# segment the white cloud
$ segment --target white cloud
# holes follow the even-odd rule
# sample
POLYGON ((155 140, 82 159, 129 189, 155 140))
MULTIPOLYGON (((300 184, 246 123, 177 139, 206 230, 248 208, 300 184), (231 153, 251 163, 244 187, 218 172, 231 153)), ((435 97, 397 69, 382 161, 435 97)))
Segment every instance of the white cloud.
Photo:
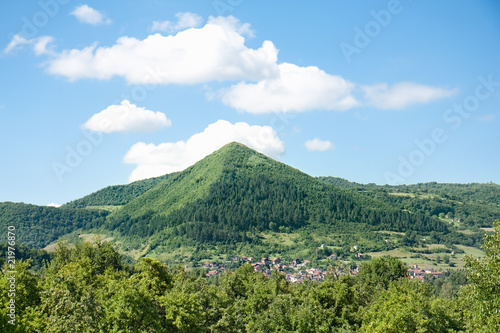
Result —
POLYGON ((138 107, 127 100, 123 100, 120 105, 111 105, 104 110, 92 116, 86 123, 82 125, 82 128, 105 133, 118 132, 152 132, 171 125, 171 120, 168 119, 164 113, 147 110, 142 107, 138 107))
POLYGON ((234 18, 210 18, 207 24, 201 28, 181 31, 174 36, 150 35, 144 40, 128 37, 120 37, 112 47, 97 47, 97 44, 81 49, 64 50, 48 61, 47 66, 48 73, 64 76, 71 80, 90 78, 105 80, 117 76, 123 77, 131 84, 166 84, 170 83, 183 84, 197 84, 211 81, 236 80, 260 80, 277 74, 277 50, 272 42, 264 41, 261 48, 257 49, 248 48, 244 45, 245 39, 240 33, 243 26, 234 18))
POLYGON ((152 31, 158 31, 170 33, 174 33, 178 31, 183 30, 190 28, 195 28, 200 26, 203 22, 203 18, 196 14, 188 12, 183 13, 178 13, 175 15, 178 20, 175 23, 170 21, 154 21, 151 28, 152 31))
POLYGON ((334 110, 346 110, 359 104, 352 95, 355 86, 341 77, 328 74, 314 66, 301 67, 288 63, 281 63, 279 67, 279 76, 262 80, 256 83, 250 83, 242 82, 220 92, 223 103, 239 110, 243 110, 252 113, 285 112, 302 112, 315 109, 334 110))
POLYGON ((308 151, 322 151, 333 150, 336 146, 331 142, 327 140, 320 140, 319 138, 315 138, 311 140, 307 140, 304 144, 304 145, 308 151))
POLYGON ((221 17, 210 17, 208 21, 209 23, 217 25, 224 27, 229 30, 235 30, 238 34, 249 37, 251 38, 255 36, 254 31, 251 29, 251 25, 248 23, 241 23, 238 19, 233 16, 229 16, 225 17, 219 16, 221 17))
POLYGON ((51 203, 46 206, 51 207, 56 207, 57 208, 61 206, 61 205, 55 203, 51 203))
POLYGON ((424 104, 439 99, 449 97, 457 93, 458 89, 446 89, 428 86, 410 82, 401 82, 394 84, 390 87, 385 83, 378 84, 370 86, 363 86, 362 89, 365 93, 366 103, 379 109, 385 109, 396 110, 403 109, 409 106, 417 104, 424 104))
POLYGON ((277 158, 284 153, 284 144, 279 138, 276 132, 269 126, 252 126, 244 122, 240 122, 233 124, 224 120, 220 120, 208 126, 203 132, 193 135, 186 141, 170 142, 157 145, 140 142, 132 146, 126 154, 124 158, 124 162, 130 164, 136 164, 137 166, 130 176, 128 180, 133 181, 162 175, 168 173, 183 170, 189 166, 220 148, 224 145, 231 142, 236 141, 265 154, 272 157, 277 158))
POLYGON ((4 53, 8 54, 13 52, 18 49, 20 49, 24 46, 32 46, 34 51, 36 55, 49 54, 53 54, 47 48, 48 44, 54 41, 53 37, 47 36, 40 36, 35 38, 29 39, 24 38, 21 34, 16 34, 9 43, 3 51, 4 53))
POLYGON ((21 48, 24 45, 30 44, 30 42, 20 34, 16 34, 5 48, 3 51, 5 53, 11 53, 13 50, 21 48))
POLYGON ((93 25, 110 24, 112 21, 100 12, 92 8, 85 4, 80 6, 76 7, 74 11, 70 13, 72 15, 76 17, 79 22, 88 24, 93 25))

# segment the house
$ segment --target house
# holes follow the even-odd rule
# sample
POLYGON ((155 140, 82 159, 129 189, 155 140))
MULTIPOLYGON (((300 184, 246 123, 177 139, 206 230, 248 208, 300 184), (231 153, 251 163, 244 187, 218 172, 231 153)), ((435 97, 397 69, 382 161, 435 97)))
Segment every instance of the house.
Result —
POLYGON ((254 258, 252 257, 248 257, 247 260, 249 262, 253 262, 254 258))
POLYGON ((262 272, 262 268, 259 264, 255 264, 254 268, 253 266, 255 272, 262 272))
POLYGON ((211 263, 205 262, 202 264, 204 268, 210 268, 211 267, 210 264, 211 263))
POLYGON ((432 276, 436 278, 440 278, 442 276, 442 272, 441 271, 438 271, 431 273, 432 276))
POLYGON ((209 271, 206 275, 207 277, 214 276, 218 275, 218 274, 217 270, 211 270, 213 271, 209 271))
POLYGON ((304 260, 303 262, 303 266, 304 265, 310 264, 310 261, 308 260, 304 260))
POLYGON ((408 278, 417 278, 423 280, 426 274, 426 271, 422 269, 419 268, 418 265, 414 265, 414 268, 411 268, 407 270, 408 278))
POLYGON ((272 258, 272 264, 274 265, 276 265, 282 262, 281 261, 279 258, 274 258, 273 260, 272 258))
POLYGON ((265 257, 261 259, 261 262, 265 263, 263 264, 266 265, 270 263, 268 262, 270 262, 268 258, 265 257))
POLYGON ((324 248, 325 246, 325 244, 321 244, 321 246, 319 247, 324 248))
POLYGON ((298 259, 293 259, 292 261, 292 265, 295 266, 299 265, 300 264, 300 260, 298 259))
POLYGON ((286 266, 287 265, 285 265, 281 263, 280 263, 275 266, 278 271, 283 271, 286 266))
POLYGON ((337 256, 333 254, 328 257, 329 258, 332 260, 336 260, 337 258, 337 256))
POLYGON ((359 249, 358 248, 358 245, 354 245, 353 248, 355 250, 359 249))

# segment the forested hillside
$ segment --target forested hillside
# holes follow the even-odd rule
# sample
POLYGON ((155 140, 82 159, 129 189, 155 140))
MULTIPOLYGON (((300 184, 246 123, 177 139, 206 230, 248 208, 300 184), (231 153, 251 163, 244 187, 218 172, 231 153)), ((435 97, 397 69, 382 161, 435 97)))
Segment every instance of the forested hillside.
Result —
POLYGON ((162 176, 138 181, 125 185, 118 185, 110 186, 90 194, 82 198, 69 202, 62 206, 64 208, 82 208, 89 207, 112 206, 119 206, 127 204, 132 200, 143 194, 163 181, 176 174, 175 172, 171 174, 167 174, 162 176))
POLYGON ((390 201, 382 201, 364 194, 331 186, 286 165, 275 161, 240 144, 231 143, 182 172, 167 179, 110 215, 106 224, 106 229, 119 231, 122 236, 146 238, 153 237, 152 248, 164 244, 167 239, 173 236, 182 235, 202 243, 232 243, 251 241, 250 236, 263 231, 275 231, 290 232, 313 224, 332 225, 336 223, 357 223, 369 225, 378 230, 388 230, 402 232, 410 230, 428 233, 432 231, 447 233, 449 229, 445 223, 422 212, 410 213, 393 205, 390 201))
POLYGON ((478 247, 485 231, 477 227, 491 227, 492 221, 500 217, 500 208, 498 204, 499 186, 495 184, 441 184, 431 183, 406 186, 378 186, 374 184, 360 184, 333 177, 315 178, 237 143, 232 142, 183 171, 125 185, 111 186, 57 208, 15 203, 0 203, 0 224, 5 227, 13 224, 19 232, 18 241, 34 248, 42 248, 69 234, 90 233, 111 236, 121 249, 137 259, 145 255, 188 261, 210 258, 218 253, 295 256, 313 258, 324 258, 330 252, 352 257, 352 246, 357 245, 365 252, 388 251, 405 246, 409 256, 439 250, 426 248, 427 244, 438 244, 450 251, 463 252, 454 245, 478 247), (317 253, 320 244, 328 244, 332 249, 317 253))
POLYGON ((391 204, 395 207, 417 213, 422 213, 438 217, 470 227, 474 226, 481 227, 491 227, 491 222, 500 217, 500 185, 490 183, 480 184, 476 183, 466 184, 440 184, 435 182, 396 186, 352 183, 340 178, 332 177, 318 177, 320 181, 339 187, 352 189, 391 204))
POLYGON ((18 245, 22 243, 32 248, 42 248, 55 241, 60 237, 79 229, 88 230, 101 227, 105 222, 108 212, 101 210, 59 208, 18 203, 5 202, 0 204, 0 224, 3 230, 7 230, 7 226, 14 226, 16 231, 18 245))

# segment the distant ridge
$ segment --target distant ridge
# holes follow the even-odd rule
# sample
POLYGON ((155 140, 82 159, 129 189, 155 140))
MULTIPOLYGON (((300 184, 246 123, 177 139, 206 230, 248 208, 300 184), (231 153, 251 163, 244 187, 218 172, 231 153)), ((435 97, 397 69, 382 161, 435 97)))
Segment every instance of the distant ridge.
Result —
POLYGON ((176 174, 177 173, 170 173, 162 176, 141 180, 124 185, 117 185, 109 186, 78 199, 74 200, 63 205, 64 208, 79 208, 103 206, 119 206, 124 205, 147 191, 157 185, 164 180, 176 174))

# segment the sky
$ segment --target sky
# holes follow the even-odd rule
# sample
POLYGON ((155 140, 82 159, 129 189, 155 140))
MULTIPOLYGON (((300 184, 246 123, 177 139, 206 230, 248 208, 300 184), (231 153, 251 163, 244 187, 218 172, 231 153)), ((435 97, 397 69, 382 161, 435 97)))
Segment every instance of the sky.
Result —
POLYGON ((99 1, 45 0, 27 2, 1 1, 0 12, 0 200, 44 205, 63 204, 110 185, 123 184, 184 169, 226 144, 235 140, 313 176, 335 176, 362 183, 405 184, 434 181, 453 183, 486 182, 500 183, 499 125, 500 121, 500 4, 496 1, 332 1, 327 2, 238 0, 172 1, 99 1))

